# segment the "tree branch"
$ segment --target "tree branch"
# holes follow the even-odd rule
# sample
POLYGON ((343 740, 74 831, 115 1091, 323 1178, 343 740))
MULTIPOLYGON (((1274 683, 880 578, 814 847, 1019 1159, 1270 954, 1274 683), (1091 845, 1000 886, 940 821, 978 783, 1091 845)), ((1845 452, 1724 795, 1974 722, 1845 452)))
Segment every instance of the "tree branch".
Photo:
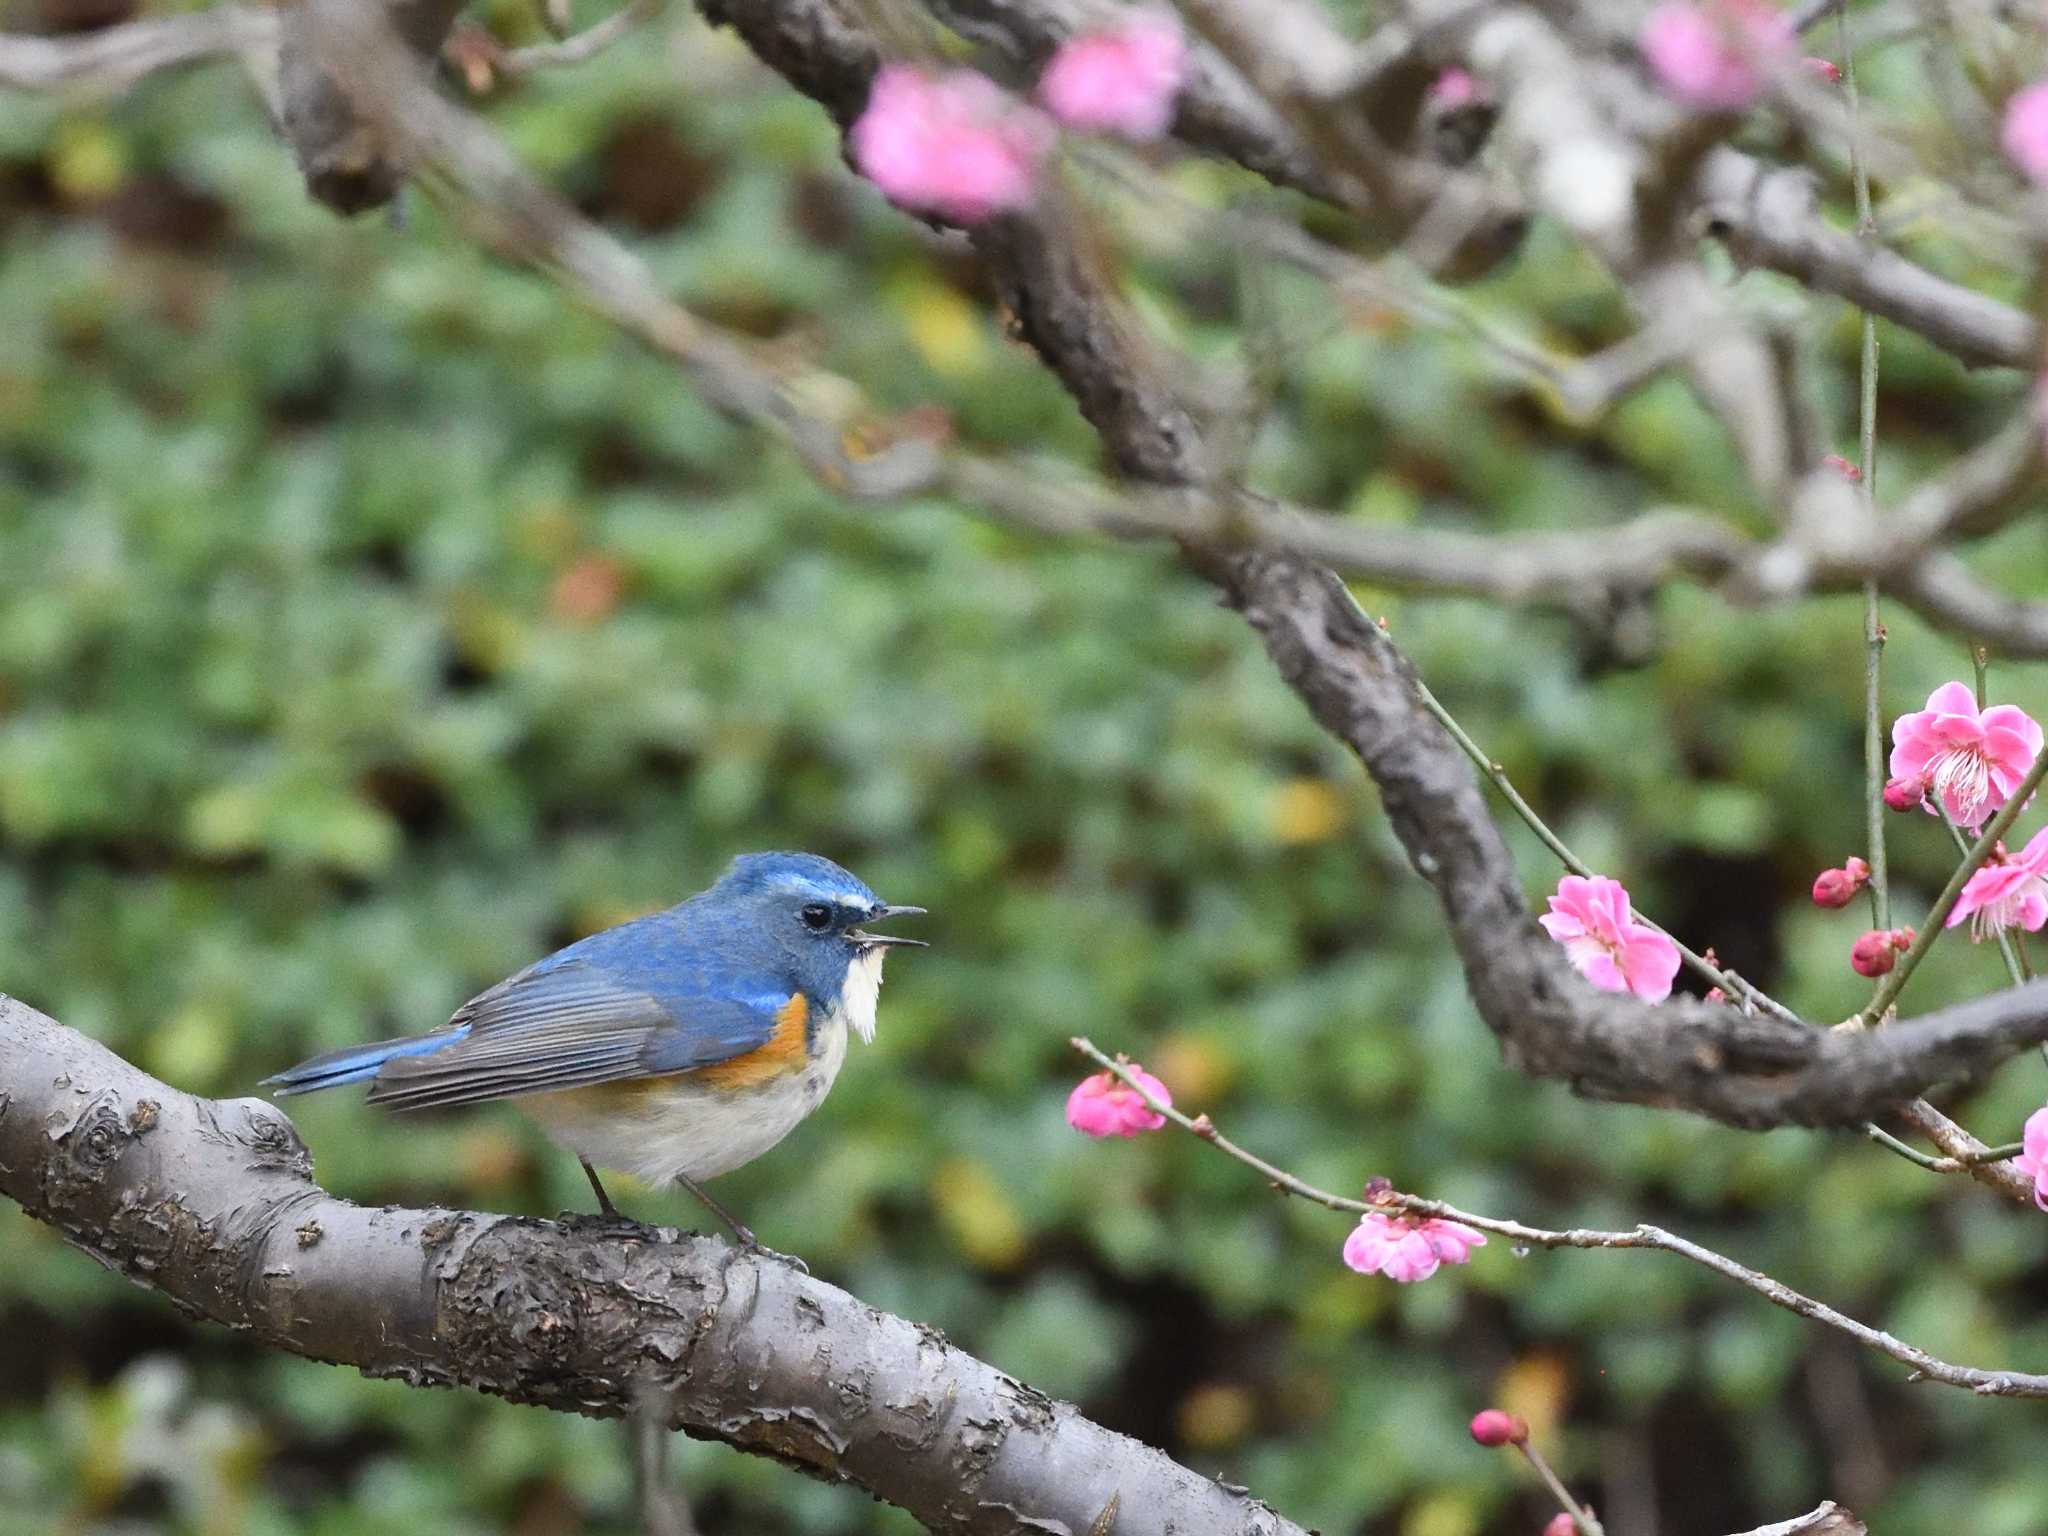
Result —
POLYGON ((1394 831, 1416 869, 1438 892, 1477 1009, 1512 1066, 1532 1076, 1561 1078, 1588 1096, 1687 1109, 1748 1128, 1858 1123, 1934 1085, 1973 1082, 2024 1046, 2048 1037, 2048 981, 2011 989, 1870 1033, 1805 1030, 1773 1018, 1677 997, 1655 1006, 1596 990, 1577 976, 1529 915, 1518 875, 1463 754, 1422 702, 1409 664, 1334 576, 1294 557, 1256 553, 1232 557, 1221 578, 1232 601, 1262 635, 1275 665, 1323 726, 1357 753, 1380 790, 1394 831))
POLYGON ((1073 1037, 1070 1045, 1125 1084, 1149 1109, 1250 1168, 1276 1190, 1335 1211, 1362 1214, 1377 1210, 1395 1210, 1455 1221, 1524 1245, 1552 1249, 1652 1250, 1674 1254, 1737 1283, 1787 1311, 1843 1333, 1860 1344, 1910 1367, 1912 1378, 1930 1380, 1989 1396, 2048 1397, 2048 1375, 1955 1365, 1797 1291, 1770 1276, 1693 1241, 1647 1223, 1622 1232, 1579 1228, 1556 1230, 1536 1227, 1517 1221, 1478 1215, 1436 1200, 1392 1190, 1374 1200, 1352 1199, 1323 1190, 1268 1162, 1221 1134, 1207 1114, 1194 1117, 1155 1096, 1122 1060, 1110 1058, 1085 1037, 1073 1037))
POLYGON ((192 14, 126 23, 72 37, 49 38, 31 35, 0 34, 0 87, 28 90, 62 89, 90 93, 117 94, 153 72, 230 52, 248 52, 272 47, 278 31, 274 15, 229 4, 192 14))
POLYGON ((1813 179, 1803 170, 1772 167, 1725 147, 1708 155, 1695 188, 1710 230, 1724 238, 1741 258, 1796 278, 1914 331, 1970 364, 2032 368, 2041 348, 2037 324, 2026 313, 1938 276, 1890 250, 1828 225, 1820 216, 1813 179))
MULTIPOLYGON (((351 215, 390 202, 409 172, 409 162, 376 123, 365 118, 328 57, 322 28, 312 6, 294 3, 283 10, 279 38, 279 127, 295 152, 311 196, 338 212, 351 215)), ((421 60, 436 56, 464 0, 355 0, 360 7, 381 12, 390 29, 421 60)))
POLYGON ((932 1530, 971 1536, 1038 1536, 1086 1532, 1106 1505, 1119 1500, 1117 1536, 1305 1536, 1267 1507, 1100 1426, 947 1343, 929 1327, 879 1312, 838 1288, 714 1240, 651 1227, 628 1233, 595 1220, 550 1222, 441 1209, 365 1208, 331 1196, 313 1182, 308 1153, 284 1113, 264 1100, 211 1101, 180 1093, 16 1000, 0 994, 0 1191, 104 1264, 198 1316, 249 1332, 269 1346, 416 1385, 464 1386, 519 1402, 598 1417, 627 1417, 638 1401, 659 1403, 669 1426, 861 1488, 904 1509, 932 1530))

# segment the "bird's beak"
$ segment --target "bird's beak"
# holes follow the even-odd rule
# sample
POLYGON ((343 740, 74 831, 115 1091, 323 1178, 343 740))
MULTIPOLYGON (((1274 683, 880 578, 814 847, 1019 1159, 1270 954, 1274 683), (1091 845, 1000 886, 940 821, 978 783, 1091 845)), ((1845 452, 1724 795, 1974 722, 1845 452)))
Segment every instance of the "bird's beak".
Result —
MULTIPOLYGON (((926 941, 901 936, 874 934, 859 930, 852 930, 847 933, 848 938, 861 945, 881 948, 892 947, 929 947, 926 941)), ((877 920, 900 916, 925 915, 926 908, 910 905, 884 905, 874 914, 877 920)))

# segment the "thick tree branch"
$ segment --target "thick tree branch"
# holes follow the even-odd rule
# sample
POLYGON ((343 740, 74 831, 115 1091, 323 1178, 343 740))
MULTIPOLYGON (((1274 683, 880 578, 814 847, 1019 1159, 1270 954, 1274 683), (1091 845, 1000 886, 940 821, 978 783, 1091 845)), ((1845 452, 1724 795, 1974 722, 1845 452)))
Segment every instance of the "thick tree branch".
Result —
POLYGON ((598 1417, 627 1416, 639 1400, 662 1404, 668 1425, 861 1488, 906 1510, 932 1530, 975 1536, 1080 1536, 1114 1500, 1120 1536, 1304 1536, 1265 1506, 1102 1427, 947 1343, 931 1328, 879 1312, 831 1285, 711 1239, 578 1221, 550 1222, 440 1209, 365 1208, 331 1196, 313 1182, 307 1152, 284 1113, 263 1100, 212 1101, 180 1093, 16 1000, 0 995, 0 1191, 107 1266, 202 1316, 294 1353, 419 1385, 465 1386, 520 1402, 598 1417))
POLYGON ((1292 557, 1249 553, 1232 559, 1222 579, 1233 601, 1261 634, 1277 667, 1324 727, 1356 751, 1381 792, 1394 831, 1443 905, 1474 1002, 1511 1064, 1530 1075, 1563 1078, 1585 1095, 1691 1110, 1746 1127, 1859 1123, 1933 1086, 1972 1082, 2026 1045, 2048 1038, 2048 980, 2001 992, 1872 1033, 1807 1030, 1772 1018, 1678 997, 1655 1007, 1589 987, 1530 918, 1518 875, 1463 754, 1422 704, 1408 663, 1332 574, 1292 557))
POLYGON ((2039 330, 2031 315, 1938 276, 1885 248, 1828 225, 1820 215, 1813 179, 1803 170, 1772 167, 1725 147, 1707 157, 1696 189, 1709 229, 1722 236, 1742 259, 1779 271, 1918 333, 1970 364, 2032 368, 2040 352, 2039 330))
MULTIPOLYGON (((409 171, 409 162, 378 125, 361 114, 326 53, 318 19, 309 5, 294 3, 283 10, 279 41, 280 128, 295 152, 311 196, 339 212, 350 215, 390 202, 409 171)), ((431 59, 439 50, 464 0, 355 0, 360 7, 381 11, 391 30, 421 59, 431 59)))

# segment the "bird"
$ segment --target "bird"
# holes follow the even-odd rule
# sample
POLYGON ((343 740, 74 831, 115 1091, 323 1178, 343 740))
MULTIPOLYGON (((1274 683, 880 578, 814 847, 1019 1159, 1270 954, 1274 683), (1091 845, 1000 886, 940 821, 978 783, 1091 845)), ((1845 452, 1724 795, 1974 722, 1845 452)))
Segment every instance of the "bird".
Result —
POLYGON ((844 1063, 850 1033, 872 1042, 884 956, 893 947, 927 947, 921 940, 867 931, 866 924, 925 913, 923 907, 885 904, 857 877, 825 857, 801 852, 761 852, 738 856, 716 883, 676 906, 594 933, 532 964, 467 1001, 438 1030, 329 1051, 263 1081, 280 1098, 366 1081, 369 1103, 401 1112, 510 1099, 580 1163, 606 1219, 624 1222, 598 1175, 598 1167, 624 1171, 652 1184, 679 1183, 716 1215, 749 1252, 768 1251, 702 1184, 766 1154, 821 1103, 844 1063))

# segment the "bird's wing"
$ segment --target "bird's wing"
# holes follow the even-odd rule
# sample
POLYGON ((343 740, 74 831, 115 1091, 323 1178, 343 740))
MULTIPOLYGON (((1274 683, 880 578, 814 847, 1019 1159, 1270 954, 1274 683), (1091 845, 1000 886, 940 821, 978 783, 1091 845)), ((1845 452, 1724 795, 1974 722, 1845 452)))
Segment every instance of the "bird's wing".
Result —
POLYGON ((635 987, 588 960, 573 958, 537 966, 508 979, 466 1003, 449 1021, 448 1032, 466 1031, 458 1041, 427 1054, 393 1057, 378 1070, 368 1100, 397 1110, 442 1107, 670 1073, 725 1062, 773 1040, 789 999, 764 988, 654 993, 635 987))

